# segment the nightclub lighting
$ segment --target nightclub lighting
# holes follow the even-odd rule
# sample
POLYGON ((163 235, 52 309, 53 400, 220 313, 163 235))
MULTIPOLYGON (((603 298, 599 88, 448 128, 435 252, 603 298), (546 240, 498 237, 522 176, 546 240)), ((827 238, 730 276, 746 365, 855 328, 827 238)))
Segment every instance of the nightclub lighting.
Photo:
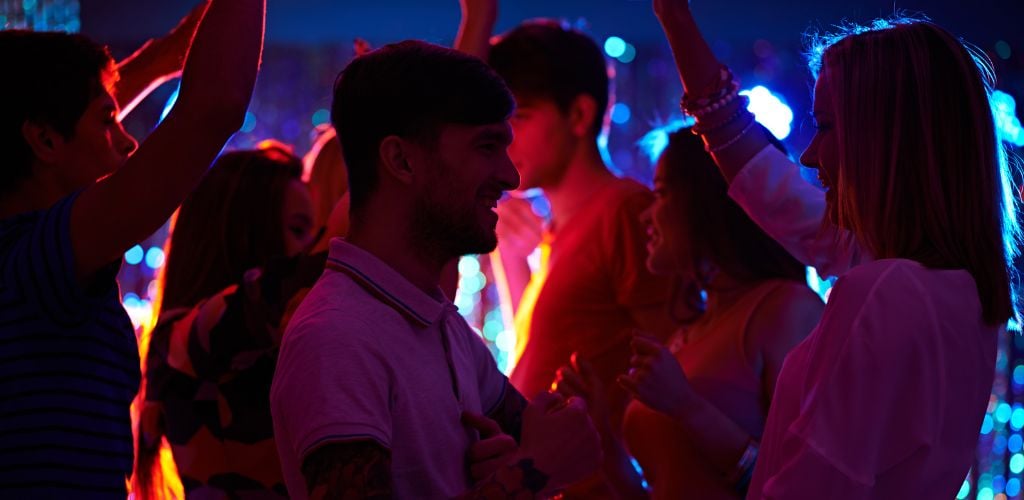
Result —
POLYGON ((621 62, 627 64, 635 60, 637 54, 636 49, 632 44, 627 43, 623 52, 617 59, 621 62))
POLYGON ((655 164, 664 150, 668 146, 670 134, 685 127, 693 125, 693 119, 688 117, 685 121, 683 119, 673 120, 666 124, 657 126, 641 138, 636 144, 640 149, 648 158, 651 164, 655 164))
POLYGON ((604 50, 609 57, 616 58, 623 56, 626 52, 627 46, 626 42, 621 37, 613 36, 606 39, 604 46, 604 50))
POLYGON ((1024 130, 1019 119, 1016 114, 1016 103, 1014 98, 1010 94, 997 90, 993 92, 990 100, 996 124, 997 133, 1001 139, 1017 147, 1024 147, 1024 130))
POLYGON ((168 99, 165 104, 162 112, 159 119, 162 122, 166 117, 174 106, 177 100, 179 94, 180 88, 180 84, 172 93, 168 99))
POLYGON ((611 117, 612 121, 617 124, 625 124, 632 118, 632 112, 629 106, 624 103, 616 103, 612 108, 611 117))
POLYGON ((124 256, 125 262, 130 265, 137 265, 142 261, 144 257, 144 253, 143 248, 139 245, 135 245, 126 252, 124 256))
POLYGON ((326 109, 318 109, 312 116, 312 123, 314 127, 326 124, 330 121, 330 111, 326 109))
POLYGON ((754 114, 758 122, 765 126, 778 140, 783 140, 789 136, 794 115, 790 107, 778 96, 763 86, 757 86, 749 90, 740 91, 740 95, 747 95, 751 101, 747 109, 754 114))
POLYGON ((145 261, 147 266, 152 269, 158 269, 163 266, 165 259, 165 255, 161 247, 152 247, 146 252, 145 261))
POLYGON ((256 126, 256 116, 251 112, 247 111, 245 115, 244 121, 240 131, 246 133, 252 132, 256 126))

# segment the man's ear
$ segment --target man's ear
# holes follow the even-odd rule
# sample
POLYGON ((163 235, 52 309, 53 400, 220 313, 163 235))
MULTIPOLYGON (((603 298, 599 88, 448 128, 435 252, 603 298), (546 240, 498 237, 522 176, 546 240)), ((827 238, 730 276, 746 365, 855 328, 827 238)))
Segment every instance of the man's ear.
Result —
POLYGON ((412 145, 400 137, 392 135, 384 138, 381 142, 379 149, 379 155, 382 167, 382 171, 385 172, 399 182, 405 184, 411 184, 413 181, 413 172, 410 163, 410 156, 412 145))
POLYGON ((602 115, 604 110, 598 110, 597 102, 593 97, 588 94, 579 94, 573 101, 570 106, 568 114, 572 132, 577 137, 585 137, 591 134, 593 125, 600 115, 602 115))
POLYGON ((22 125, 22 136, 32 151, 34 156, 39 160, 45 163, 51 163, 55 161, 57 157, 58 148, 65 141, 64 137, 60 134, 51 126, 39 123, 34 121, 26 120, 22 125))

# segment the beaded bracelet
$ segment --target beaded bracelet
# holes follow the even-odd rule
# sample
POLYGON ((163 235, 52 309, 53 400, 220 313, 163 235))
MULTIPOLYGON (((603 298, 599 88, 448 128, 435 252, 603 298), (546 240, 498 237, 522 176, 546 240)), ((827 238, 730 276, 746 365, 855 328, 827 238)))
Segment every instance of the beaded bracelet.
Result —
POLYGON ((731 115, 726 119, 713 124, 707 125, 699 120, 691 129, 691 132, 696 135, 704 135, 713 132, 733 123, 740 118, 746 113, 750 113, 747 109, 749 102, 749 97, 745 96, 738 97, 741 101, 739 108, 731 115))
POLYGON ((747 134, 758 123, 752 113, 748 123, 742 131, 721 145, 715 146, 710 145, 707 140, 707 136, 703 136, 705 145, 705 150, 709 153, 718 153, 732 146, 747 134))
MULTIPOLYGON (((690 115, 698 118, 719 109, 738 97, 739 85, 737 81, 733 80, 728 85, 723 92, 713 98, 706 99, 702 99, 697 103, 687 103, 681 102, 681 107, 684 112, 690 115)), ((686 97, 682 98, 685 102, 686 97)))
POLYGON ((680 106, 684 111, 697 110, 704 108, 721 99, 730 93, 735 82, 732 74, 728 67, 722 65, 719 70, 719 78, 704 88, 696 92, 692 92, 684 95, 680 102, 680 106))

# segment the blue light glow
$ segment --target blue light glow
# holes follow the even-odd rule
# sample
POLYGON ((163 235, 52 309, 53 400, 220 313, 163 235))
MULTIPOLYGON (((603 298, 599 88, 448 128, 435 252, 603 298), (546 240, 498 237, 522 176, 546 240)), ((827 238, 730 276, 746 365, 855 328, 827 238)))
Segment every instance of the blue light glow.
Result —
POLYGON ((1008 439, 1007 444, 1007 449, 1012 453, 1016 453, 1021 451, 1024 444, 1024 438, 1019 434, 1014 434, 1008 439))
POLYGON ((130 265, 137 265, 143 260, 144 256, 144 251, 142 247, 138 245, 135 245, 126 252, 124 256, 126 263, 130 265))
POLYGON ((1005 60, 1010 58, 1012 54, 1011 47, 1006 41, 1000 40, 995 44, 995 50, 997 54, 1000 58, 1005 60))
POLYGON ((995 417, 997 421, 1001 423, 1005 423, 1009 421, 1011 417, 1012 411, 1010 405, 1004 402, 1000 404, 997 408, 995 412, 995 417))
POLYGON ((1020 385, 1024 385, 1024 365, 1017 365, 1013 371, 1013 379, 1014 383, 1020 385))
POLYGON ((1021 481, 1016 478, 1008 480, 1006 485, 1005 492, 1009 497, 1015 497, 1020 493, 1021 489, 1021 481))
POLYGON ((993 112, 998 136, 1003 140, 1017 147, 1024 147, 1024 129, 1021 124, 1020 120, 1016 115, 1016 103, 1014 98, 1010 94, 997 90, 993 92, 990 101, 993 112))
POLYGON ((180 89, 180 84, 172 93, 168 99, 164 107, 159 120, 163 121, 165 118, 173 108, 178 98, 180 89))
POLYGON ((472 256, 464 256, 459 260, 458 267, 459 273, 462 275, 475 275, 480 273, 480 264, 476 257, 472 256))
POLYGON ((158 269, 164 265, 165 259, 165 255, 161 247, 151 247, 146 253, 145 257, 146 265, 152 269, 158 269))
POLYGON ((965 479, 956 497, 958 500, 962 500, 966 499, 970 491, 971 487, 969 481, 965 479))
POLYGON ((671 120, 667 123, 662 125, 658 125, 640 139, 637 143, 638 147, 646 154, 652 164, 656 163, 659 158, 669 143, 669 137, 672 133, 684 128, 692 126, 695 120, 691 117, 686 117, 682 119, 671 120))
POLYGON ((1009 463, 1009 467, 1011 472, 1015 474, 1018 474, 1024 471, 1024 455, 1017 453, 1012 456, 1009 463))
POLYGON ((245 115, 244 121, 242 126, 240 130, 245 133, 250 133, 255 129, 256 123, 256 116, 252 113, 247 111, 245 115))
POLYGON ((627 43, 622 55, 616 58, 621 62, 626 64, 630 63, 635 59, 637 54, 636 49, 632 44, 627 43))
POLYGON ((763 86, 757 86, 749 90, 744 90, 739 93, 751 99, 747 109, 756 116, 757 121, 767 128, 777 139, 782 140, 789 136, 792 129, 793 113, 791 108, 783 101, 781 97, 773 93, 767 88, 763 86))
POLYGON ((614 123, 621 124, 625 124, 631 119, 632 115, 630 107, 624 103, 617 103, 612 107, 611 118, 614 123))
POLYGON ((312 116, 312 123, 314 127, 326 124, 330 121, 330 111, 326 109, 318 109, 312 116))
POLYGON ((985 415, 981 429, 981 434, 988 434, 992 431, 993 427, 993 420, 991 415, 985 415))
POLYGON ((606 39, 604 46, 604 50, 609 57, 618 58, 626 52, 627 43, 621 38, 616 36, 611 36, 606 39))
POLYGON ((1010 422, 1011 426, 1014 430, 1020 430, 1024 425, 1024 409, 1020 408, 1015 408, 1012 413, 1010 422))

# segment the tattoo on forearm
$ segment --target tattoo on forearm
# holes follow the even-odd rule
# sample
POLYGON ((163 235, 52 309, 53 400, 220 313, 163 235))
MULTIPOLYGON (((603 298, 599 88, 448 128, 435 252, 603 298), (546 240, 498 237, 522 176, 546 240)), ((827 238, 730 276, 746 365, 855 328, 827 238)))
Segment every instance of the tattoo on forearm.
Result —
POLYGON ((362 498, 383 499, 392 497, 391 472, 391 456, 389 451, 375 441, 364 440, 326 445, 309 454, 303 462, 302 471, 306 481, 308 495, 312 498, 336 499, 347 498, 362 498))
POLYGON ((506 388, 503 400, 487 417, 498 423, 504 433, 510 435, 518 442, 520 442, 522 426, 522 415, 529 402, 510 384, 506 388))
POLYGON ((523 459, 499 470, 491 477, 480 482, 462 499, 485 500, 529 499, 535 498, 542 491, 547 484, 549 477, 535 467, 532 459, 523 459))

